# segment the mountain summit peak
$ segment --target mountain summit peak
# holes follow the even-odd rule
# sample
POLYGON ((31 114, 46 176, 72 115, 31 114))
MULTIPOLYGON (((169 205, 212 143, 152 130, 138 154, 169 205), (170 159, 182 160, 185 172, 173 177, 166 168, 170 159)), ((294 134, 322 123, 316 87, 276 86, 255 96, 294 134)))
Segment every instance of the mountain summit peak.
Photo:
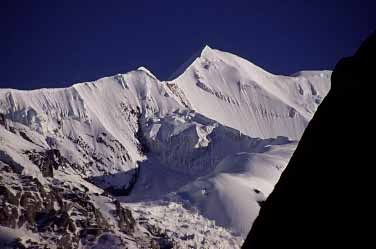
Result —
POLYGON ((202 49, 198 57, 204 57, 209 55, 213 53, 214 52, 214 48, 213 50, 209 45, 205 45, 202 49))
POLYGON ((205 47, 202 48, 202 52, 207 51, 212 51, 212 48, 208 45, 207 44, 203 46, 205 47))
POLYGON ((149 70, 145 67, 143 66, 139 66, 141 67, 137 68, 137 71, 142 71, 144 72, 153 78, 157 79, 157 77, 149 70))
POLYGON ((204 46, 195 53, 184 63, 175 71, 169 79, 170 80, 172 80, 180 76, 188 67, 192 65, 195 60, 201 57, 203 57, 207 56, 213 52, 213 50, 209 45, 205 44, 204 46))

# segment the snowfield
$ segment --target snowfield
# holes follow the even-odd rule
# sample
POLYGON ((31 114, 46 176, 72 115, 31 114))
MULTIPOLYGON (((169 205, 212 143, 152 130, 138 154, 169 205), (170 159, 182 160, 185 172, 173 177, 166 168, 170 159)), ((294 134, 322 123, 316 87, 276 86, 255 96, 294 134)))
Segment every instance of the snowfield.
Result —
POLYGON ((143 66, 134 71, 100 79, 96 81, 76 84, 68 88, 25 91, 10 89, 0 89, 0 207, 0 245, 4 247, 17 244, 42 248, 46 246, 70 248, 239 248, 258 214, 260 207, 271 192, 292 155, 305 128, 330 88, 331 71, 303 71, 290 76, 274 75, 235 55, 206 47, 200 53, 182 66, 170 81, 161 81, 143 66))

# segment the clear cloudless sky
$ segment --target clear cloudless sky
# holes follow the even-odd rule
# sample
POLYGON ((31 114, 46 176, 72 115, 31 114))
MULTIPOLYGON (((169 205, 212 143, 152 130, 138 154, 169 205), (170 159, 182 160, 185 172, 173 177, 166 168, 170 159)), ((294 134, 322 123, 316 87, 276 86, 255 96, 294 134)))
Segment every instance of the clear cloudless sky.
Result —
POLYGON ((103 0, 99 1, 91 0, 44 0, 0 0, 0 88, 32 89, 46 87, 65 87, 77 82, 91 81, 99 78, 129 71, 144 65, 160 79, 165 81, 183 63, 206 44, 211 47, 237 54, 275 74, 291 74, 300 70, 332 69, 340 58, 354 53, 361 43, 376 27, 376 0, 295 0, 270 1, 266 0, 249 1, 226 0, 209 1, 181 0, 170 1, 156 0, 103 0))

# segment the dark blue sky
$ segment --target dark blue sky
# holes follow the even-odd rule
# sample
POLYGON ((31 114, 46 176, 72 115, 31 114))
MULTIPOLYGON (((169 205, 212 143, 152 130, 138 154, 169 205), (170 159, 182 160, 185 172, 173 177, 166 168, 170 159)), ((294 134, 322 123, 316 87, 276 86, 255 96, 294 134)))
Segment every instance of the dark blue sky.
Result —
POLYGON ((351 55, 365 38, 376 28, 376 1, 367 0, 339 1, 322 0, 276 1, 261 0, 255 1, 203 1, 158 1, 128 0, 76 1, 0 0, 0 29, 2 36, 0 43, 0 88, 7 87, 25 89, 68 86, 75 82, 88 81, 122 72, 127 72, 142 65, 148 68, 160 79, 167 79, 176 69, 205 44, 209 46, 237 54, 273 73, 288 74, 305 69, 332 69, 337 61, 344 56, 351 55))

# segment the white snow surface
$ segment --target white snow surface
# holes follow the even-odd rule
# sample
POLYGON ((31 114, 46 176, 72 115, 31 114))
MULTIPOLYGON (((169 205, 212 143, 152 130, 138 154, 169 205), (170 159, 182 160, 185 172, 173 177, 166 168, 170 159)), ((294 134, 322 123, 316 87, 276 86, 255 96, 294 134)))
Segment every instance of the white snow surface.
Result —
MULTIPOLYGON (((141 213, 166 229, 179 231, 170 235, 180 241, 180 248, 186 248, 203 240, 205 234, 197 231, 209 230, 209 244, 213 247, 218 235, 222 241, 218 248, 235 248, 240 246, 241 240, 249 231, 262 203, 271 192, 288 162, 305 128, 319 105, 330 89, 330 71, 303 71, 290 76, 274 75, 235 55, 206 47, 181 70, 181 74, 171 81, 160 81, 150 71, 143 67, 131 72, 103 78, 96 81, 76 84, 68 88, 25 91, 10 89, 0 89, 0 112, 6 117, 7 123, 15 132, 0 127, 0 152, 4 151, 16 162, 24 167, 23 174, 32 175, 44 182, 38 167, 21 155, 27 150, 41 151, 47 149, 57 149, 73 166, 57 170, 55 177, 86 185, 93 193, 102 191, 84 180, 89 177, 100 177, 99 187, 130 188, 134 170, 138 171, 137 178, 129 196, 118 197, 123 202, 133 208, 139 218, 141 213), (195 239, 181 239, 184 233, 195 234, 195 239), (174 215, 184 215, 182 223, 177 223, 174 215)), ((106 214, 106 206, 98 197, 97 203, 106 214)))
POLYGON ((246 60, 235 55, 210 48, 206 46, 198 57, 187 67, 183 73, 171 82, 181 88, 190 103, 195 110, 225 125, 235 128, 248 135, 256 137, 265 138, 280 136, 286 136, 293 139, 299 139, 308 122, 312 117, 319 104, 330 88, 330 71, 310 71, 298 73, 291 77, 276 75, 269 73, 246 60))
POLYGON ((249 153, 245 152, 229 155, 219 163, 214 171, 208 175, 201 177, 180 189, 177 195, 184 200, 188 200, 189 204, 201 211, 204 216, 216 221, 216 224, 225 227, 230 228, 232 232, 244 238, 248 233, 259 212, 260 205, 272 191, 282 172, 286 166, 296 146, 296 142, 284 145, 272 146, 267 152, 261 153, 249 153))

